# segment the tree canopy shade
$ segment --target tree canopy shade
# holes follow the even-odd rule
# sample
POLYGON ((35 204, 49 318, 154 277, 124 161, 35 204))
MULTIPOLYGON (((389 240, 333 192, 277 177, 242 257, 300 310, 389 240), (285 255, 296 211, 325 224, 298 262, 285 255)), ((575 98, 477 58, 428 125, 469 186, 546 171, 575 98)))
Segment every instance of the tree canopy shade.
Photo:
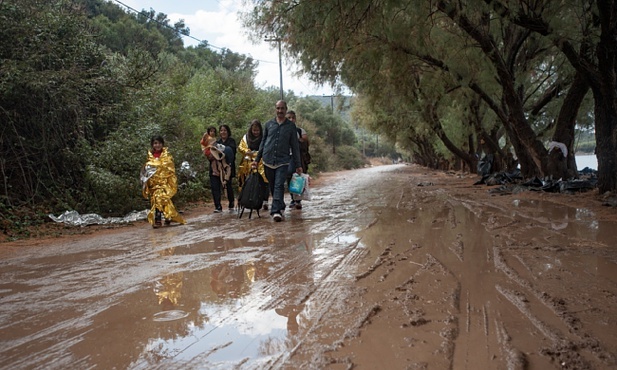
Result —
POLYGON ((275 34, 283 40, 285 52, 299 63, 300 70, 318 82, 336 82, 339 78, 373 108, 380 125, 385 126, 398 142, 417 154, 432 155, 420 138, 438 138, 442 144, 433 147, 433 151, 444 147, 458 157, 471 163, 473 153, 477 147, 498 156, 503 166, 509 166, 509 152, 514 152, 526 177, 538 176, 571 177, 577 173, 573 154, 575 125, 578 117, 590 115, 584 109, 589 88, 593 93, 600 191, 617 190, 617 115, 615 95, 615 78, 617 6, 614 2, 573 0, 562 2, 547 1, 523 2, 481 1, 465 2, 414 0, 397 0, 382 2, 363 0, 346 3, 335 0, 315 1, 256 1, 252 12, 245 15, 245 23, 261 35, 275 34), (568 148, 567 156, 547 149, 549 141, 558 141, 568 148))

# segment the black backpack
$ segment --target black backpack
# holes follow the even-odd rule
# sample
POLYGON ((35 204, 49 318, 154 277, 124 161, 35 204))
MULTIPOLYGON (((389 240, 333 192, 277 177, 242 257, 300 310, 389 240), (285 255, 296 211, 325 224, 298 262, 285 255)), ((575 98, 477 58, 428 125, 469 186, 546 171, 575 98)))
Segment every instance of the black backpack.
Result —
POLYGON ((258 217, 260 217, 259 212, 263 204, 264 199, 263 196, 264 192, 263 187, 259 177, 262 176, 256 171, 252 171, 247 177, 245 182, 242 187, 238 202, 240 209, 239 218, 241 218, 245 209, 250 209, 249 218, 251 218, 253 210, 257 210, 258 217))

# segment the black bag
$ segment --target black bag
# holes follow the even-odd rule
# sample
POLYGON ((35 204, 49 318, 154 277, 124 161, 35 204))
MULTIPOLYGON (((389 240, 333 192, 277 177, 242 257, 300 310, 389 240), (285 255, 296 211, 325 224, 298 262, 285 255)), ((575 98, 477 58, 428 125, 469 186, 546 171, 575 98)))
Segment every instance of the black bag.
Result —
POLYGON ((488 154, 483 157, 480 161, 478 161, 477 167, 477 171, 478 175, 485 176, 491 174, 493 161, 493 156, 492 154, 488 154))
POLYGON ((264 194, 262 182, 260 180, 260 175, 257 171, 253 171, 248 175, 240 193, 238 203, 240 209, 239 218, 241 218, 245 209, 251 210, 248 218, 251 218, 253 210, 257 210, 258 217, 260 217, 259 213, 264 201, 263 194, 264 194))

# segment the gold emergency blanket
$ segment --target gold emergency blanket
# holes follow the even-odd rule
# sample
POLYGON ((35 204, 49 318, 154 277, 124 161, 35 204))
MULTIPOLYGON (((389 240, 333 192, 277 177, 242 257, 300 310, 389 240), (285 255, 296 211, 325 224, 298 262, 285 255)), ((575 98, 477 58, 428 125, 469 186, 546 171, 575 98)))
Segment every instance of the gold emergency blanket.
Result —
POLYGON ((172 155, 168 153, 167 148, 163 148, 162 152, 159 158, 155 158, 150 150, 148 153, 148 160, 144 166, 142 173, 143 189, 142 193, 145 198, 150 198, 151 205, 151 209, 148 215, 148 221, 152 226, 154 223, 156 209, 160 210, 163 214, 165 219, 183 224, 187 222, 179 215, 171 199, 177 193, 177 179, 175 173, 175 168, 172 155))
MULTIPOLYGON (((247 177, 252 171, 251 164, 254 160, 258 153, 257 151, 252 151, 249 149, 245 135, 240 142, 238 147, 238 151, 242 154, 242 159, 239 165, 238 170, 238 182, 240 190, 245 182, 247 177)), ((262 177, 265 182, 268 183, 265 173, 264 165, 261 159, 257 167, 258 172, 262 177)))

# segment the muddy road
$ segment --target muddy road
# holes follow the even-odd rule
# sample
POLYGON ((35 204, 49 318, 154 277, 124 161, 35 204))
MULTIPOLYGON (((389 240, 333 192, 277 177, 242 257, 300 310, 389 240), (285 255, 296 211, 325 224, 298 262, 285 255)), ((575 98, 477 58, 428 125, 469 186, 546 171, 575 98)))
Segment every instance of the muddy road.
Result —
POLYGON ((473 186, 474 177, 432 172, 415 166, 391 165, 324 175, 303 210, 285 211, 285 222, 273 223, 268 216, 237 219, 236 213, 185 213, 188 224, 154 230, 144 222, 115 231, 41 242, 0 245, 0 369, 349 369, 617 369, 617 212, 576 196, 531 194, 489 195, 486 186, 473 186))

